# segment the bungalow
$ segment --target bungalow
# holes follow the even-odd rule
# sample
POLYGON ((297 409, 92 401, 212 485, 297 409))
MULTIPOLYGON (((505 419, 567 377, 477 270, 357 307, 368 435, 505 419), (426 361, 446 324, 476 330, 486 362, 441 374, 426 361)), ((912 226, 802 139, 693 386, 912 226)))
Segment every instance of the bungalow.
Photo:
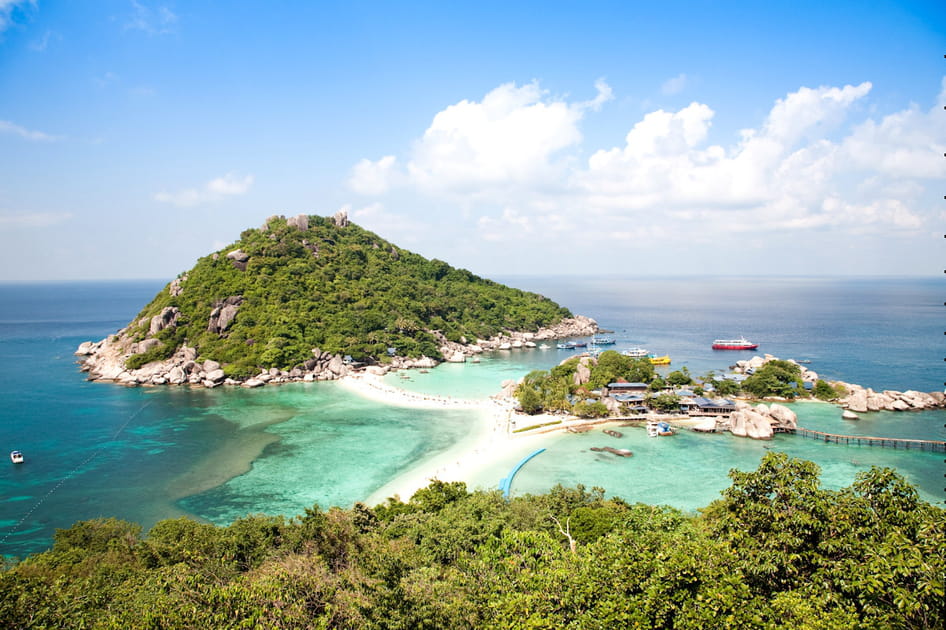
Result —
POLYGON ((735 403, 727 399, 719 399, 713 400, 702 397, 696 397, 681 402, 681 408, 685 408, 689 415, 728 415, 735 411, 735 403))
POLYGON ((648 390, 648 384, 638 382, 636 383, 608 383, 606 390, 606 394, 612 396, 615 394, 645 394, 648 390))

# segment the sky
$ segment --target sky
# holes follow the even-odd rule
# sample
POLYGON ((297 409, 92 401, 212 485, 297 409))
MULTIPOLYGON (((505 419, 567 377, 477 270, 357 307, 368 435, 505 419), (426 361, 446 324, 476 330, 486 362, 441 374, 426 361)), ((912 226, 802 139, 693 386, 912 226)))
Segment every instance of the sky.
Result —
POLYGON ((488 277, 519 275, 939 275, 946 265, 946 4, 941 2, 446 2, 293 2, 98 0, 91 2, 0 0, 0 282, 173 278, 273 215, 331 215, 344 208, 354 222, 405 248, 488 277))

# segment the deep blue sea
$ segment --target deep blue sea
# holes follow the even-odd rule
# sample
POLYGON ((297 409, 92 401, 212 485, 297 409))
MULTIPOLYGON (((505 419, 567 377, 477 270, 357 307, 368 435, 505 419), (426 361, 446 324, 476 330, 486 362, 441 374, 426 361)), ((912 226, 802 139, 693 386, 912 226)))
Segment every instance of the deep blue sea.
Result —
MULTIPOLYGON (((163 281, 0 286, 0 362, 7 367, 0 383, 0 453, 21 449, 28 459, 24 465, 0 464, 0 554, 20 556, 47 548, 55 531, 83 518, 114 516, 139 522, 146 528, 161 519, 185 514, 223 524, 254 511, 293 516, 312 504, 346 506, 365 499, 397 475, 452 447, 469 435, 480 418, 470 412, 393 409, 354 396, 331 383, 298 384, 257 390, 162 388, 133 388, 87 382, 75 363, 74 351, 81 341, 101 339, 127 324, 164 284, 163 281)), ((694 374, 723 370, 737 360, 759 353, 812 361, 808 366, 823 376, 881 389, 941 390, 946 379, 946 319, 942 316, 946 288, 942 279, 710 278, 516 278, 499 280, 543 294, 615 331, 618 350, 636 345, 673 358, 672 370, 686 365, 694 374), (709 348, 714 338, 742 335, 761 345, 756 352, 719 352, 709 348)), ((753 468, 766 448, 778 448, 820 463, 827 485, 847 485, 858 470, 874 463, 896 467, 920 487, 925 499, 942 503, 943 455, 827 445, 787 435, 767 444, 724 436, 680 435, 681 440, 648 442, 629 434, 641 472, 619 471, 612 460, 587 460, 586 435, 549 437, 550 451, 561 450, 561 457, 538 458, 521 475, 521 491, 543 491, 553 482, 597 484, 630 499, 695 508, 710 502, 727 483, 726 473, 731 467, 753 468)), ((478 365, 449 365, 403 383, 405 387, 466 397, 494 393, 503 379, 520 377, 532 369, 550 367, 567 356, 564 352, 534 350, 491 354, 478 365)), ((807 425, 828 430, 945 440, 946 411, 914 414, 870 414, 858 425, 840 425, 836 408, 825 405, 795 405, 807 425)), ((484 476, 469 483, 490 486, 509 462, 500 462, 484 476)))

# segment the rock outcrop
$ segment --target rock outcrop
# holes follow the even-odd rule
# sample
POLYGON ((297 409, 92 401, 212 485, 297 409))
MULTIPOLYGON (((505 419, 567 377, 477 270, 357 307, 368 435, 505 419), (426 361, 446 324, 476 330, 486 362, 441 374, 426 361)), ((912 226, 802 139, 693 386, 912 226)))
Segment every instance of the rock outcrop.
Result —
POLYGON ((231 296, 220 302, 218 302, 211 313, 208 324, 208 331, 221 335, 223 334, 235 318, 241 304, 243 300, 242 296, 231 296))
POLYGON ((797 418, 795 413, 785 406, 777 404, 766 405, 760 404, 754 407, 741 401, 736 406, 736 410, 729 416, 728 429, 733 435, 765 440, 771 439, 775 432, 797 429, 797 418))
POLYGON ((943 408, 946 404, 946 395, 939 391, 927 393, 910 390, 902 392, 891 390, 877 392, 870 388, 864 388, 858 385, 839 382, 847 391, 847 395, 838 401, 842 407, 856 414, 861 413, 880 411, 912 411, 937 408, 943 408))
MULTIPOLYGON (((910 390, 903 392, 888 390, 877 392, 872 389, 839 381, 828 381, 832 387, 842 386, 847 395, 837 401, 842 407, 855 413, 862 413, 880 411, 902 411, 919 410, 946 407, 946 393, 939 391, 927 393, 910 390)), ((745 374, 758 369, 770 361, 779 359, 767 353, 764 357, 755 356, 750 359, 738 361, 732 370, 736 373, 745 374)), ((820 379, 818 374, 793 360, 789 359, 787 361, 799 367, 803 381, 807 383, 815 383, 820 379)))

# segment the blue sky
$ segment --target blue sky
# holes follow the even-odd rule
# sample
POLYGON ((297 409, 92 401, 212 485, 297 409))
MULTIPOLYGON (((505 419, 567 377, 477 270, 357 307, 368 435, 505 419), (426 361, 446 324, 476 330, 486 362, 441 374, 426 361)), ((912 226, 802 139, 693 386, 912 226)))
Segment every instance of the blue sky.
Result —
POLYGON ((0 281, 173 277, 274 214, 331 214, 344 207, 355 222, 406 248, 488 276, 590 273, 679 274, 941 274, 946 262, 946 90, 946 5, 940 2, 864 3, 609 2, 427 3, 338 2, 192 2, 0 0, 0 281))

